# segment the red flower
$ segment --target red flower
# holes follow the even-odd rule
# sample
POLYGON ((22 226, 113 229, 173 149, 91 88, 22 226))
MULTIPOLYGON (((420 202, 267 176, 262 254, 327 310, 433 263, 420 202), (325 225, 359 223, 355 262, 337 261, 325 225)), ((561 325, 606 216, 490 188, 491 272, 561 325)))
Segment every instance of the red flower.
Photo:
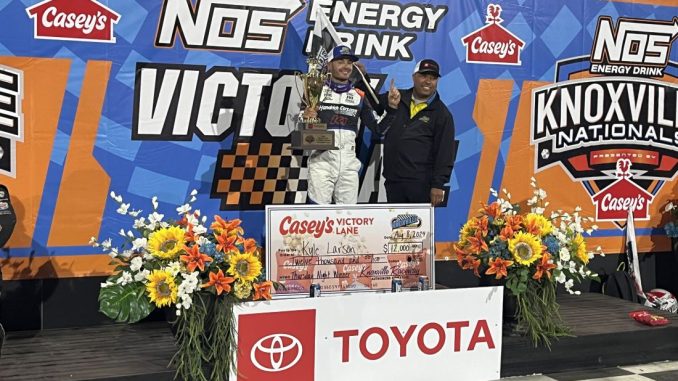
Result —
POLYGON ((480 211, 480 212, 484 212, 486 215, 495 218, 500 214, 499 202, 494 202, 488 205, 483 205, 483 207, 480 211))
POLYGON ((549 271, 557 267, 554 263, 548 263, 551 258, 548 253, 543 253, 541 260, 537 264, 536 271, 532 278, 536 280, 541 280, 545 274, 549 280, 552 274, 549 271))
POLYGON ((469 249, 471 253, 475 254, 479 254, 483 251, 488 251, 489 249, 487 244, 481 235, 482 233, 479 231, 477 231, 475 236, 467 239, 470 245, 469 249))
POLYGON ((265 281, 263 282, 254 284, 255 292, 253 299, 254 300, 264 299, 268 300, 272 299, 271 292, 273 285, 271 281, 265 281))
POLYGON ((211 229, 220 235, 224 234, 229 235, 234 235, 238 234, 242 235, 244 233, 243 229, 240 225, 242 220, 238 219, 235 219, 228 221, 223 220, 219 215, 215 215, 215 221, 211 225, 211 229))
POLYGON ((257 251, 258 247, 258 246, 255 239, 251 238, 245 239, 241 238, 238 240, 238 244, 242 244, 244 248, 244 252, 249 253, 253 253, 257 251))
POLYGON ((195 234, 193 231, 193 225, 187 222, 185 224, 187 228, 185 235, 184 234, 185 241, 190 242, 195 242, 195 234))
POLYGON ((226 277, 221 269, 216 273, 210 271, 209 276, 210 280, 206 283, 201 286, 206 289, 207 287, 214 286, 218 295, 221 295, 222 291, 228 293, 232 289, 230 284, 234 282, 236 278, 230 277, 226 277))
POLYGON ((463 262, 462 269, 467 270, 473 270, 474 274, 478 277, 480 277, 479 271, 479 267, 481 263, 481 261, 475 257, 469 256, 465 258, 464 258, 463 262))
POLYGON ((500 234, 500 239, 506 241, 514 237, 514 231, 510 226, 506 225, 501 231, 500 234))
POLYGON ((525 225, 525 231, 529 233, 534 235, 538 237, 541 236, 541 230, 536 221, 537 220, 532 220, 531 222, 525 225))
POLYGON ((476 235, 477 235, 479 231, 482 237, 486 237, 488 233, 488 228, 489 220, 487 216, 483 216, 478 222, 477 224, 477 228, 476 235))
POLYGON ((206 262, 212 261, 213 259, 207 255, 199 252, 199 247, 197 244, 190 247, 184 246, 184 250, 186 251, 187 255, 181 255, 180 259, 186 263, 187 269, 191 272, 195 271, 196 267, 203 271, 206 262))
POLYGON ((226 235, 225 232, 220 235, 215 235, 217 242, 216 249, 224 253, 227 253, 231 251, 237 251, 237 247, 235 246, 237 238, 237 235, 226 235))
POLYGON ((515 215, 517 216, 508 216, 506 217, 505 226, 510 227, 514 232, 520 230, 521 226, 523 222, 523 217, 519 215, 515 215))
POLYGON ((453 248, 456 254, 456 258, 459 266, 463 268, 463 261, 464 259, 467 255, 467 253, 456 244, 453 244, 453 248))
POLYGON ((515 262, 496 257, 493 261, 489 261, 490 266, 484 274, 489 275, 495 274, 496 279, 500 279, 508 276, 507 272, 507 268, 515 262))

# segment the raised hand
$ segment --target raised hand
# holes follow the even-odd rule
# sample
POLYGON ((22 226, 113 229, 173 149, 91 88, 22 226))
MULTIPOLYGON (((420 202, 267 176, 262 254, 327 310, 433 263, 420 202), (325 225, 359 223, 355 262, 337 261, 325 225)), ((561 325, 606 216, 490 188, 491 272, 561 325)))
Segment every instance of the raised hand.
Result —
POLYGON ((394 79, 391 79, 389 92, 388 95, 388 102, 389 106, 393 109, 397 109, 400 102, 401 96, 400 91, 396 88, 394 83, 394 79))

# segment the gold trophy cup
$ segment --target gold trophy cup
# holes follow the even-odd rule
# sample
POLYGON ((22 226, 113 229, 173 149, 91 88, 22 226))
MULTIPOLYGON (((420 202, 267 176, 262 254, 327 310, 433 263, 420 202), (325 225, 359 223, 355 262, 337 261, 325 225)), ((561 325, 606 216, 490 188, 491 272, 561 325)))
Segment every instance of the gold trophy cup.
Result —
MULTIPOLYGON (((318 117, 306 118, 302 117, 298 129, 291 132, 291 149, 298 150, 327 150, 338 149, 335 145, 335 136, 333 131, 327 130, 327 124, 323 123, 318 117)), ((303 101, 306 107, 314 109, 317 111, 324 85, 329 75, 322 72, 321 66, 319 61, 311 57, 308 61, 309 67, 308 73, 298 75, 302 81, 304 90, 303 101)))

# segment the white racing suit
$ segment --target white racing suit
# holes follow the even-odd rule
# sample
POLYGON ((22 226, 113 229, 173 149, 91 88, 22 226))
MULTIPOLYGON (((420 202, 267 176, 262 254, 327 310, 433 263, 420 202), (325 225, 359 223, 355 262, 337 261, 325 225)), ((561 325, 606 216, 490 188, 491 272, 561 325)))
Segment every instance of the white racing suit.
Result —
POLYGON ((322 123, 326 123, 328 129, 335 133, 335 145, 340 149, 322 151, 316 150, 311 153, 308 162, 309 174, 307 199, 308 203, 327 204, 334 202, 338 204, 356 204, 357 200, 361 163, 356 156, 356 137, 361 121, 377 134, 386 129, 393 117, 387 114, 378 125, 374 115, 362 91, 355 88, 350 84, 340 84, 328 81, 323 88, 318 109, 318 116, 322 123))

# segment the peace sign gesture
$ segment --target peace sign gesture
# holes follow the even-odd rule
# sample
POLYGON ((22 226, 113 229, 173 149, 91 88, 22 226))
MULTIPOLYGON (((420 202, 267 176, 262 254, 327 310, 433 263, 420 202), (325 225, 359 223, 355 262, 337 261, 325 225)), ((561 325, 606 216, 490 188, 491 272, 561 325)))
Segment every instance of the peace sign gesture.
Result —
POLYGON ((388 93, 388 101, 389 107, 393 109, 397 109, 400 102, 401 96, 400 91, 396 88, 394 83, 394 79, 391 79, 389 92, 388 93))

